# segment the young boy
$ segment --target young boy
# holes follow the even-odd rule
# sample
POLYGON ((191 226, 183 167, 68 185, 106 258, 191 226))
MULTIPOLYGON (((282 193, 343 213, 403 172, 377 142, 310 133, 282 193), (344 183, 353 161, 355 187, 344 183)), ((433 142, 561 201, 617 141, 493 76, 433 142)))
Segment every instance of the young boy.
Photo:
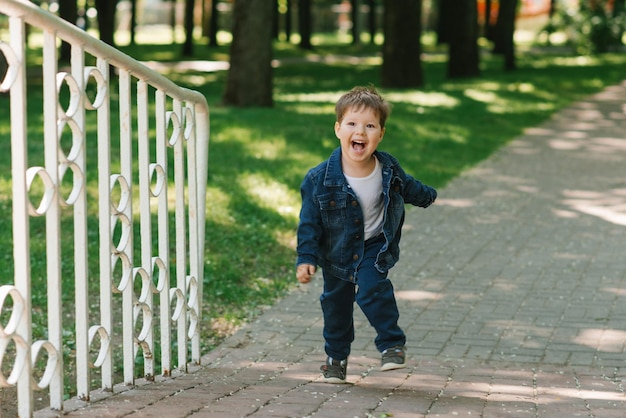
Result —
POLYGON ((308 172, 301 185, 302 205, 297 235, 297 280, 301 283, 309 283, 318 266, 322 266, 324 289, 320 298, 324 319, 323 332, 327 362, 320 368, 327 383, 345 383, 348 357, 354 336, 353 303, 357 303, 377 333, 375 344, 382 354, 381 371, 405 367, 405 334, 398 325, 399 314, 392 284, 387 277, 389 269, 398 261, 401 230, 404 219, 404 203, 426 208, 435 201, 437 195, 436 190, 419 182, 405 172, 394 157, 377 149, 385 133, 385 123, 391 108, 373 87, 355 87, 336 102, 336 121, 334 130, 341 144, 329 158, 308 172))

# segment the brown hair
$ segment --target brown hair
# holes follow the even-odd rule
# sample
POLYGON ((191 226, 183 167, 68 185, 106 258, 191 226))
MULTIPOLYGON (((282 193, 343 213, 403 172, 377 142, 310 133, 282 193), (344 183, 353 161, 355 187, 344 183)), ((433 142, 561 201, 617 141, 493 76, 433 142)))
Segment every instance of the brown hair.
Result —
POLYGON ((351 108, 357 111, 361 110, 364 108, 370 108, 378 115, 381 127, 383 128, 391 109, 389 103, 384 100, 373 86, 369 86, 365 87, 357 86, 339 98, 335 107, 337 121, 340 122, 343 118, 344 113, 351 108))

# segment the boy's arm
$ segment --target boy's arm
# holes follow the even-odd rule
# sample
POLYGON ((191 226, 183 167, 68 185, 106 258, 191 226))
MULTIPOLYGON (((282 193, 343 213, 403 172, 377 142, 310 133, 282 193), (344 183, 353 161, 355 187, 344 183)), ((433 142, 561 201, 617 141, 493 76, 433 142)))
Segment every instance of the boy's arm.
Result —
POLYGON ((426 208, 432 204, 437 199, 437 191, 432 187, 428 186, 413 178, 413 177, 405 173, 404 192, 404 198, 405 202, 419 207, 426 208))
POLYGON ((322 232, 322 224, 320 210, 313 197, 312 187, 306 185, 307 179, 301 188, 302 204, 300 215, 300 219, 297 232, 297 261, 296 261, 298 280, 302 278, 306 278, 306 274, 312 275, 315 271, 318 262, 319 254, 319 242, 322 232))

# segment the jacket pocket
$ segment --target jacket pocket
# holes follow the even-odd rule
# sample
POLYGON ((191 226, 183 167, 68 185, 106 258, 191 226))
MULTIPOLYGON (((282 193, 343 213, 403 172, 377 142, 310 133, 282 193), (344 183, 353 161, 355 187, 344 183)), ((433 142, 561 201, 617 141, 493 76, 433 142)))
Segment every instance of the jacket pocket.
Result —
POLYGON ((347 205, 347 197, 344 195, 342 196, 327 194, 319 197, 320 210, 323 223, 329 228, 333 229, 345 225, 347 217, 346 209, 347 205))

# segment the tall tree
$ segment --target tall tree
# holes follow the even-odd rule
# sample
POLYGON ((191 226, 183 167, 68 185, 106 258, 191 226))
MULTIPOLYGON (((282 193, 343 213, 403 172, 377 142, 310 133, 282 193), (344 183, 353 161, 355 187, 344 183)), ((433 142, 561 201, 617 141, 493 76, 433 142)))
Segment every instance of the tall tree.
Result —
POLYGON ((494 26, 492 23, 491 14, 492 16, 492 0, 485 0, 484 21, 484 30, 483 35, 489 40, 493 41, 494 37, 493 30, 494 32, 494 26))
POLYGON ((370 43, 373 44, 375 43, 375 39, 377 27, 376 22, 376 0, 367 0, 369 10, 368 17, 368 26, 370 37, 370 43))
POLYGON ((210 17, 208 35, 208 44, 213 47, 218 46, 217 34, 218 30, 218 0, 210 0, 211 5, 210 8, 210 17))
POLYGON ((409 87, 420 87, 424 84, 421 60, 421 20, 422 0, 384 0, 384 19, 383 28, 384 34, 382 76, 381 84, 386 87, 404 88, 409 87))
POLYGON ((449 14, 448 10, 456 7, 456 0, 437 0, 434 4, 436 9, 437 19, 436 31, 437 37, 437 44, 447 44, 450 39, 450 34, 453 30, 451 19, 449 18, 449 14))
POLYGON ((445 0, 454 2, 455 6, 446 8, 451 29, 448 33, 449 39, 449 55, 447 73, 449 78, 472 77, 479 75, 479 52, 477 40, 478 40, 478 18, 477 4, 476 0, 445 0))
MULTIPOLYGON (((58 6, 59 4, 59 16, 63 19, 73 24, 76 24, 78 17, 78 9, 76 0, 60 0, 58 6)), ((64 42, 63 41, 61 45, 59 61, 65 63, 69 63, 70 57, 70 52, 71 48, 69 43, 64 42)))
POLYGON ((285 31, 286 41, 290 41, 292 33, 292 17, 293 1, 295 0, 286 0, 285 24, 285 31))
POLYGON ((137 18, 137 0, 131 0, 131 9, 130 32, 130 42, 131 46, 136 44, 136 40, 137 18))
POLYGON ((279 1, 275 0, 273 8, 272 25, 273 38, 277 40, 279 38, 280 32, 280 14, 279 1))
POLYGON ((182 51, 183 56, 191 56, 193 52, 193 42, 194 20, 194 16, 195 0, 185 0, 184 24, 185 38, 182 51))
POLYGON ((115 28, 115 16, 117 4, 117 0, 95 0, 95 5, 97 12, 97 16, 98 28, 100 36, 100 40, 110 45, 115 46, 114 36, 115 28))
POLYGON ((312 49, 311 39, 312 31, 312 21, 311 4, 311 0, 298 0, 298 22, 300 37, 300 43, 299 45, 301 49, 310 50, 312 49))
POLYGON ((504 56, 504 70, 512 70, 516 69, 514 35, 515 29, 515 20, 517 12, 518 0, 500 0, 498 16, 495 30, 494 47, 494 52, 504 56))
POLYGON ((230 67, 227 79, 227 83, 223 98, 224 104, 241 107, 258 106, 268 107, 273 105, 272 92, 273 87, 271 61, 272 57, 272 25, 268 24, 272 20, 274 0, 236 0, 234 4, 233 17, 233 37, 230 49, 230 67))
POLYGON ((170 26, 171 30, 171 34, 173 42, 174 43, 176 39, 176 24, 177 20, 176 15, 176 10, 177 0, 170 0, 169 21, 170 26))
POLYGON ((360 29, 359 12, 360 0, 351 0, 351 26, 352 44, 356 45, 360 43, 360 29))

